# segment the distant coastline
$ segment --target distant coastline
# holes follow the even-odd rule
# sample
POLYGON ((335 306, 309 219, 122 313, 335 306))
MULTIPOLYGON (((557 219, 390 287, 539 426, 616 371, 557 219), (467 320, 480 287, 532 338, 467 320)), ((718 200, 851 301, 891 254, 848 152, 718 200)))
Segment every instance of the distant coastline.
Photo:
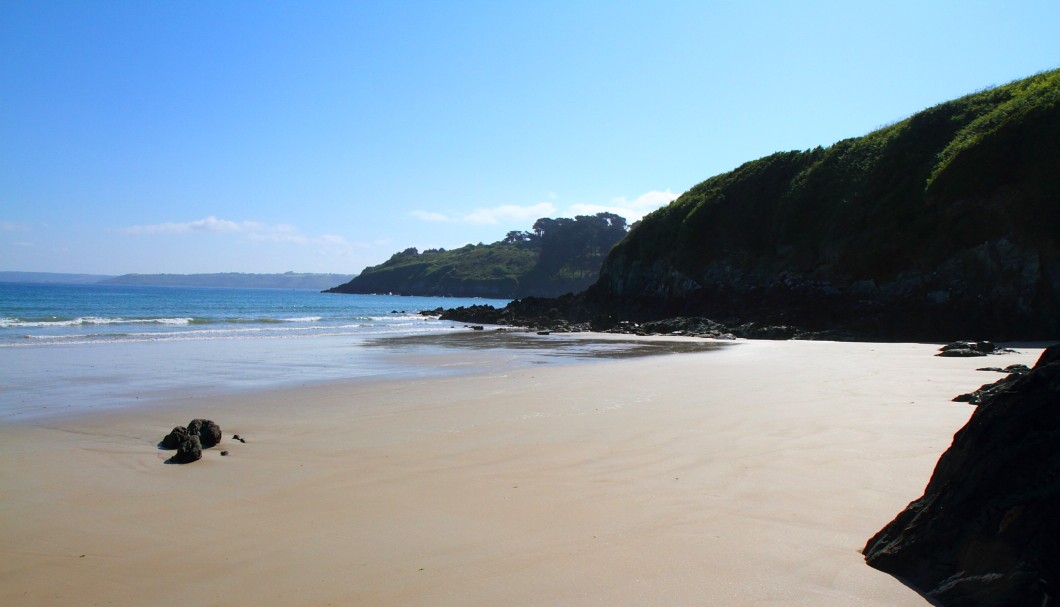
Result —
POLYGON ((343 274, 321 274, 288 272, 281 274, 225 273, 197 274, 144 274, 106 275, 34 272, 1 271, 0 276, 0 283, 65 284, 103 284, 120 285, 159 286, 213 287, 232 288, 268 288, 324 290, 349 281, 353 275, 343 274))
POLYGON ((52 284, 93 284, 117 277, 112 275, 81 274, 69 273, 30 272, 8 271, 0 271, 0 283, 52 284))

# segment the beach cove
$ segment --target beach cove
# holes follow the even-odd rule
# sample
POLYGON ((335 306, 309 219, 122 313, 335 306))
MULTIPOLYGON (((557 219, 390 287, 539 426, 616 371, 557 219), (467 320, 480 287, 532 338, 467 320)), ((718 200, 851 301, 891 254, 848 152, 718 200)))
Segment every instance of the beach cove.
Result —
MULTIPOLYGON (((6 421, 0 434, 0 604, 23 605, 161 604, 185 596, 201 605, 927 605, 926 601, 900 582, 865 565, 860 551, 866 540, 923 491, 936 462, 974 409, 949 399, 997 378, 975 368, 999 362, 1033 364, 1042 350, 1031 348, 991 360, 934 357, 938 345, 739 340, 716 351, 523 365, 482 364, 483 351, 450 348, 443 357, 461 373, 375 376, 197 395, 175 389, 149 405, 6 421), (156 444, 169 429, 198 416, 218 421, 225 439, 191 466, 168 465, 156 444)), ((410 365, 431 366, 436 354, 414 349, 397 353, 410 365)), ((655 343, 700 342, 704 340, 652 338, 655 343)))

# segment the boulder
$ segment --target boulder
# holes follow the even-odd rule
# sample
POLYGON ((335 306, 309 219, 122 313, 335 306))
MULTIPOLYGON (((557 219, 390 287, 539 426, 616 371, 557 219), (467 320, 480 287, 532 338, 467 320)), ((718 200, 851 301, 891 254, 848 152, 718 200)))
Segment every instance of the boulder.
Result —
POLYGON ((979 350, 968 348, 953 348, 941 351, 935 356, 946 357, 975 357, 986 356, 986 353, 978 351, 979 350))
POLYGON ((975 369, 978 371, 986 371, 1010 374, 1024 374, 1030 371, 1030 368, 1022 364, 1012 364, 1014 365, 1009 365, 1004 368, 996 367, 984 367, 975 369))
POLYGON ((984 356, 994 354, 1012 353, 1012 350, 1001 347, 990 341, 980 341, 976 342, 966 341, 958 341, 942 346, 937 356, 946 357, 971 357, 984 356))
POLYGON ((967 402, 974 405, 978 405, 985 401, 990 395, 1000 392, 1006 389, 1020 377, 1031 371, 1029 368, 1021 364, 1014 364, 1008 366, 1003 369, 995 367, 989 367, 978 369, 984 371, 992 371, 1008 373, 1006 377, 989 384, 985 384, 973 392, 959 395, 952 399, 953 402, 967 402))
POLYGON ((1060 345, 1049 347, 1030 372, 1013 378, 1004 388, 987 394, 968 422, 955 436, 952 445, 941 457, 923 495, 868 541, 864 551, 868 564, 897 577, 939 606, 1040 606, 1053 604, 1060 592, 1060 468, 1060 345))
POLYGON ((190 463, 201 459, 202 455, 202 447, 199 435, 192 434, 186 437, 180 444, 175 454, 168 460, 173 463, 182 464, 190 463))
POLYGON ((1021 374, 1012 373, 1001 379, 989 384, 985 384, 973 392, 959 395, 952 399, 953 402, 966 402, 975 405, 980 405, 992 395, 1001 392, 1009 387, 1023 375, 1021 374))
POLYGON ((221 430, 217 424, 211 420, 203 419, 193 419, 188 425, 187 429, 189 435, 198 435, 203 448, 210 448, 221 442, 222 436, 221 430))
POLYGON ((186 427, 182 426, 175 426, 169 434, 164 437, 161 442, 161 447, 164 449, 177 449, 181 443, 188 435, 188 431, 186 427))

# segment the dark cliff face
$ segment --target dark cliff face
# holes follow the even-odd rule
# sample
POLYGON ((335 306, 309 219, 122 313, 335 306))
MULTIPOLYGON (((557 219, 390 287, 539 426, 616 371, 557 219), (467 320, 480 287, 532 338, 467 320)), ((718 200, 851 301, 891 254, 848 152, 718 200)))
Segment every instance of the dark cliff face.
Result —
POLYGON ((911 504, 867 543, 864 551, 868 564, 905 581, 940 606, 1053 606, 1060 593, 1060 452, 1060 344, 1047 349, 1033 370, 985 399, 940 459, 923 496, 911 504))
POLYGON ((893 126, 822 149, 774 154, 702 183, 668 206, 648 216, 609 254, 588 299, 625 317, 640 319, 687 315, 795 324, 814 329, 844 329, 869 337, 889 339, 941 339, 984 334, 996 339, 1053 338, 1060 331, 1060 214, 1060 71, 1055 71, 933 107, 893 126))

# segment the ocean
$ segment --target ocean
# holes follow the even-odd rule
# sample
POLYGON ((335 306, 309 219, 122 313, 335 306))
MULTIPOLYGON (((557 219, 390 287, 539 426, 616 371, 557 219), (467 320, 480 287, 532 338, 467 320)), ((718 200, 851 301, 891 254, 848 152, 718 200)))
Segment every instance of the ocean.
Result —
POLYGON ((508 300, 332 294, 301 290, 204 288, 0 283, 0 421, 129 406, 184 392, 198 396, 227 391, 372 376, 426 375, 445 371, 444 364, 410 368, 399 363, 398 349, 372 347, 380 338, 425 335, 468 330, 464 325, 421 315, 419 311, 476 304, 505 305, 508 300))
POLYGON ((0 348, 130 342, 252 340, 336 336, 361 337, 452 329, 453 324, 426 318, 419 311, 478 304, 504 306, 508 300, 330 294, 303 290, 204 288, 97 285, 0 284, 0 348))
POLYGON ((470 330, 466 325, 419 314, 423 310, 482 304, 504 306, 509 300, 334 294, 300 290, 249 289, 0 283, 0 423, 147 405, 173 398, 197 398, 216 394, 329 381, 420 377, 507 369, 516 366, 684 351, 688 346, 616 339, 594 339, 470 330))

